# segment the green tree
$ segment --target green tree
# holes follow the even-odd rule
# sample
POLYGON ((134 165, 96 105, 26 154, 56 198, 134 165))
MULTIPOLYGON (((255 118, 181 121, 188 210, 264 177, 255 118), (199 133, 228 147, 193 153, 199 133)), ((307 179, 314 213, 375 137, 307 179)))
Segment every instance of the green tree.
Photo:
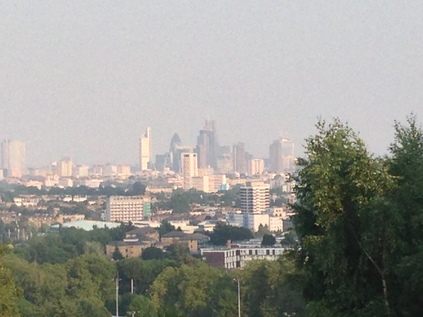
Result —
POLYGON ((178 268, 167 267, 157 278, 151 287, 152 302, 157 309, 162 309, 166 307, 175 307, 178 311, 182 312, 184 316, 210 316, 211 312, 208 305, 211 295, 210 290, 213 289, 213 284, 227 273, 223 270, 213 268, 202 262, 195 262, 193 266, 183 265, 178 268))
POLYGON ((158 259, 162 259, 164 256, 163 252, 161 249, 154 247, 150 247, 143 250, 141 257, 144 260, 158 259))
POLYGON ((164 220, 163 220, 160 225, 159 229, 158 229, 160 237, 170 232, 175 231, 175 226, 171 225, 168 221, 164 220))
POLYGON ((264 246, 271 246, 275 245, 276 241, 276 239, 273 235, 269 234, 265 234, 263 237, 261 245, 264 246))
POLYGON ((236 241, 247 240, 253 238, 252 232, 248 229, 243 227, 236 227, 220 223, 216 225, 214 231, 210 235, 210 242, 215 245, 225 245, 229 239, 231 241, 236 241))
POLYGON ((295 259, 290 256, 285 256, 276 261, 250 261, 243 270, 239 272, 242 281, 241 286, 241 293, 242 295, 244 315, 251 317, 295 316, 300 317, 307 316, 306 309, 306 304, 302 296, 300 287, 298 289, 298 281, 297 272, 295 268, 295 259))
POLYGON ((387 281, 388 272, 385 260, 392 239, 389 234, 389 219, 392 215, 383 197, 392 185, 392 180, 383 162, 370 156, 366 149, 363 141, 347 126, 336 120, 328 125, 322 121, 317 124, 318 133, 307 140, 306 151, 306 159, 299 159, 300 172, 298 176, 296 189, 297 203, 293 206, 297 214, 294 220, 301 247, 298 250, 297 268, 305 275, 304 293, 309 303, 309 308, 312 316, 384 316, 390 314, 389 294, 387 281))
MULTIPOLYGON (((5 317, 9 317, 19 316, 17 306, 18 297, 18 293, 17 289, 13 280, 12 272, 2 264, 0 262, 0 315, 5 317)), ((0 259, 6 253, 10 252, 12 246, 0 244, 0 259)))
POLYGON ((137 317, 158 317, 158 314, 156 309, 154 305, 152 304, 150 299, 144 296, 140 295, 135 295, 132 299, 127 312, 127 316, 130 317, 130 316, 137 317))
POLYGON ((116 261, 124 259, 123 258, 123 257, 117 246, 116 245, 114 252, 112 254, 112 259, 116 261))
POLYGON ((423 226, 423 132, 421 127, 417 124, 415 116, 410 116, 405 124, 395 122, 395 138, 390 148, 391 156, 388 160, 389 171, 393 175, 396 186, 388 195, 389 199, 389 204, 394 210, 394 216, 390 218, 392 226, 389 232, 393 232, 395 238, 389 247, 389 257, 387 261, 391 268, 389 273, 390 281, 390 304, 396 315, 401 316, 423 316, 422 296, 423 292, 423 238, 422 234, 423 226))

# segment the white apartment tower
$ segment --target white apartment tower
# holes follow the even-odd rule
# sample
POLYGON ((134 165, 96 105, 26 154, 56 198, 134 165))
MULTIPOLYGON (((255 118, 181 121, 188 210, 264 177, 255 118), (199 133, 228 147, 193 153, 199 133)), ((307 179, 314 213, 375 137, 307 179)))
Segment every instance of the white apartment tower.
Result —
POLYGON ((151 130, 148 126, 145 133, 140 137, 139 142, 139 167, 141 171, 147 170, 149 166, 148 166, 151 161, 151 130))
POLYGON ((25 171, 25 156, 26 154, 25 143, 15 140, 4 140, 1 144, 1 167, 7 171, 7 177, 21 177, 25 171))
POLYGON ((105 220, 111 222, 125 222, 125 223, 142 220, 143 218, 144 199, 143 196, 112 196, 108 198, 106 206, 105 220))
POLYGON ((251 182, 247 182, 245 186, 241 187, 240 191, 241 205, 241 211, 244 213, 264 213, 270 204, 270 196, 269 192, 270 188, 270 185, 262 183, 263 184, 256 184, 252 185, 251 182))
POLYGON ((71 159, 69 158, 65 158, 57 162, 57 173, 59 177, 71 177, 73 173, 73 163, 71 159))
POLYGON ((181 156, 181 171, 184 183, 184 189, 188 190, 189 189, 193 188, 193 182, 192 178, 198 176, 197 155, 196 153, 182 153, 181 156))

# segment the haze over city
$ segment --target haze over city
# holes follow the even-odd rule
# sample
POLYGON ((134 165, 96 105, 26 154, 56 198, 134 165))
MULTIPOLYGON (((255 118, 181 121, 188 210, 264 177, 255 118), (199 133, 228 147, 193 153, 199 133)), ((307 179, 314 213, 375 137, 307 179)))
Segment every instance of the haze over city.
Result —
POLYGON ((138 164, 138 139, 147 127, 151 127, 153 154, 160 154, 168 150, 172 135, 177 131, 184 144, 195 146, 198 133, 207 118, 215 120, 219 144, 228 145, 241 141, 255 157, 268 157, 269 145, 281 135, 293 138, 299 156, 303 140, 315 131, 314 126, 319 116, 326 119, 340 117, 358 131, 373 152, 383 155, 392 139, 394 119, 402 121, 412 112, 422 119, 423 37, 423 1, 360 1, 332 2, 277 1, 125 2, 44 2, 21 1, 0 3, 0 102, 2 113, 0 117, 0 139, 19 139, 27 144, 27 166, 39 166, 69 155, 77 163, 115 163, 138 164))

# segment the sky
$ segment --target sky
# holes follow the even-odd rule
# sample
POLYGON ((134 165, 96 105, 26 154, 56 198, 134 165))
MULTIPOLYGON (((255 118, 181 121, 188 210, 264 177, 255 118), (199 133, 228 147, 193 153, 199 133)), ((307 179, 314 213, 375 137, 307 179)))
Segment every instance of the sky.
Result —
POLYGON ((380 1, 376 0, 326 1, 278 1, 264 0, 218 1, 138 1, 21 1, 0 1, 0 139, 18 139, 27 143, 27 166, 41 166, 64 157, 71 157, 76 163, 93 164, 97 163, 134 164, 138 163, 138 137, 151 126, 153 153, 158 154, 168 151, 172 135, 177 132, 185 145, 195 145, 198 133, 207 118, 215 119, 220 144, 229 145, 241 140, 255 157, 267 157, 269 145, 280 136, 292 138, 296 144, 296 154, 301 155, 305 137, 316 133, 315 124, 319 117, 328 120, 338 117, 360 133, 370 151, 379 155, 384 154, 393 138, 394 120, 405 121, 410 112, 416 114, 419 122, 423 123, 423 1, 380 1))

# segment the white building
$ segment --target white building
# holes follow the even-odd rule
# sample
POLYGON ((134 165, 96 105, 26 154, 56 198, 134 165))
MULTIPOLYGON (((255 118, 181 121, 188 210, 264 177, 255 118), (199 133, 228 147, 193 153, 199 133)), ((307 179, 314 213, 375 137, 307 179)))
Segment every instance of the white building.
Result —
POLYGON ((274 216, 269 216, 269 223, 268 227, 269 231, 274 232, 283 232, 284 227, 283 226, 283 221, 282 217, 274 216))
POLYGON ((105 220, 111 222, 128 222, 139 221, 143 219, 144 197, 142 196, 112 196, 108 198, 106 206, 105 220))
POLYGON ((244 217, 244 221, 243 226, 249 229, 254 232, 258 231, 260 225, 265 226, 269 226, 269 215, 267 214, 253 213, 243 213, 244 217))
POLYGON ((6 172, 7 177, 15 177, 20 178, 25 172, 25 166, 26 150, 25 143, 15 140, 4 140, 1 144, 1 166, 6 172))
POLYGON ((140 137, 139 142, 139 167, 141 171, 147 170, 149 168, 149 164, 151 161, 151 129, 147 128, 145 133, 140 137))
POLYGON ((201 249, 201 254, 206 263, 212 266, 221 267, 228 269, 241 268, 245 266, 249 261, 256 260, 265 260, 272 261, 276 260, 284 253, 285 249, 281 247, 240 247, 242 248, 220 249, 201 249))
POLYGON ((57 175, 60 177, 71 177, 73 173, 73 163, 71 159, 70 158, 66 158, 57 162, 57 175))
POLYGON ((248 175, 259 175, 263 173, 264 169, 264 160, 262 159, 252 159, 248 165, 249 169, 248 173, 250 174, 248 175))
POLYGON ((268 184, 260 183, 262 184, 253 184, 247 181, 246 186, 241 187, 240 191, 241 205, 241 211, 244 213, 264 213, 269 206, 270 202, 270 197, 269 193, 270 187, 268 184))
POLYGON ((193 188, 193 184, 192 179, 193 177, 198 176, 197 157, 197 153, 182 153, 181 156, 181 171, 183 179, 184 185, 184 189, 188 190, 189 189, 193 188))

